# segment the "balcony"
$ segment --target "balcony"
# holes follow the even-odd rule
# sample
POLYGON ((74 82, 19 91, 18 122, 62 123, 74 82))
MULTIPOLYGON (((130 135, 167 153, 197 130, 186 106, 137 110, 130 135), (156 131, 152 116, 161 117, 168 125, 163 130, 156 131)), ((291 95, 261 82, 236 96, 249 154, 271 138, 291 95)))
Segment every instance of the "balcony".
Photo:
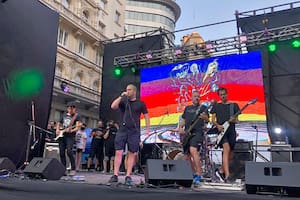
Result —
POLYGON ((40 0, 41 2, 45 4, 50 8, 54 10, 60 14, 60 16, 69 22, 70 22, 76 27, 78 27, 95 40, 99 40, 99 39, 103 40, 107 39, 103 34, 93 27, 97 25, 95 24, 91 24, 85 21, 79 16, 74 13, 70 10, 64 6, 59 2, 56 0, 40 0))
POLYGON ((62 96, 69 100, 78 100, 88 106, 99 106, 100 104, 100 94, 99 92, 76 83, 58 76, 55 76, 54 83, 53 92, 60 95, 64 95, 62 96), (69 88, 69 91, 67 92, 62 91, 61 86, 61 84, 63 81, 67 83, 69 88))

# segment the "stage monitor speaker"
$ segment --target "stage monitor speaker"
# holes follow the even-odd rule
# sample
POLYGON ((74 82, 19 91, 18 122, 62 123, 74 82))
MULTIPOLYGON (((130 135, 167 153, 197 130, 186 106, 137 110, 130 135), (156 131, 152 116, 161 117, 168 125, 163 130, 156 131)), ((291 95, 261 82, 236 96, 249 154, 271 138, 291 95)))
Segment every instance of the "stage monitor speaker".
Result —
POLYGON ((253 153, 250 151, 240 151, 236 149, 235 151, 234 149, 233 159, 230 160, 230 170, 232 179, 238 179, 245 180, 245 162, 248 161, 253 161, 253 153))
POLYGON ((7 157, 3 157, 1 158, 0 159, 0 170, 7 170, 12 173, 14 173, 16 169, 16 167, 12 161, 8 158, 7 157))
POLYGON ((57 159, 53 158, 41 158, 37 157, 32 159, 28 166, 25 167, 24 172, 26 174, 30 177, 35 178, 39 178, 51 180, 58 180, 63 176, 65 172, 65 168, 57 159))
POLYGON ((191 169, 190 162, 185 160, 166 160, 148 159, 147 162, 145 173, 145 177, 146 183, 154 185, 171 185, 175 184, 186 187, 190 187, 192 183, 193 177, 191 169))

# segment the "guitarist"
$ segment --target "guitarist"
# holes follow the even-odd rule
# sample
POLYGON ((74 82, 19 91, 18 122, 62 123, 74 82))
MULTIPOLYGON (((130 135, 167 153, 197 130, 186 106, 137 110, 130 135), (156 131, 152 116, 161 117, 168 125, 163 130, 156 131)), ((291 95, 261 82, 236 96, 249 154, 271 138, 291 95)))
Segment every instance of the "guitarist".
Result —
POLYGON ((81 118, 80 117, 76 112, 76 107, 75 103, 71 102, 67 104, 67 112, 63 114, 63 116, 61 120, 57 125, 56 132, 57 136, 59 134, 62 127, 65 131, 62 137, 58 139, 59 145, 60 159, 62 164, 66 167, 66 157, 65 153, 67 150, 67 154, 69 158, 71 165, 71 170, 69 175, 73 176, 74 174, 75 176, 75 159, 73 153, 73 146, 75 142, 75 135, 78 130, 79 130, 80 126, 80 122, 81 118))
POLYGON ((236 141, 236 134, 235 125, 238 121, 238 117, 232 117, 234 114, 240 111, 240 109, 237 103, 233 103, 228 100, 228 92, 226 88, 219 88, 218 90, 218 94, 222 102, 215 104, 211 111, 212 117, 212 122, 214 125, 218 130, 220 132, 225 128, 221 125, 227 121, 230 123, 229 127, 225 133, 220 143, 220 147, 223 148, 222 161, 222 166, 218 169, 216 171, 216 176, 223 182, 230 182, 228 179, 230 175, 229 166, 229 162, 230 160, 233 156, 233 152, 236 141))
POLYGON ((208 116, 208 112, 202 112, 206 110, 206 106, 200 106, 200 95, 198 91, 193 91, 192 96, 192 105, 186 107, 182 116, 182 119, 179 125, 179 133, 186 137, 190 138, 183 147, 184 159, 186 160, 190 160, 191 166, 193 173, 193 186, 200 186, 201 180, 202 171, 200 158, 199 153, 199 144, 201 144, 203 140, 203 129, 204 123, 208 121, 209 117, 208 116), (190 129, 191 126, 195 120, 199 120, 198 121, 188 134, 186 131, 190 129), (190 137, 191 134, 195 134, 194 136, 190 137))

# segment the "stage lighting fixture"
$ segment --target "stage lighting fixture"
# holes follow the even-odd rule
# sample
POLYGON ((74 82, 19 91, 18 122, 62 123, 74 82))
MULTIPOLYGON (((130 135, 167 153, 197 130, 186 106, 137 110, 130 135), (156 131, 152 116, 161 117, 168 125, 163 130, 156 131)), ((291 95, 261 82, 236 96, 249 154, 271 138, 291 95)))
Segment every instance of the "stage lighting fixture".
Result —
POLYGON ((300 46, 300 39, 295 39, 297 40, 293 40, 292 45, 293 48, 299 48, 300 46))
POLYGON ((116 66, 114 69, 114 75, 117 77, 121 77, 123 74, 123 70, 120 66, 116 66))
POLYGON ((240 34, 239 39, 241 43, 246 43, 247 41, 247 36, 245 35, 241 35, 240 34))
POLYGON ((147 53, 146 56, 147 59, 149 60, 153 58, 152 54, 151 53, 147 53))
POLYGON ((277 49, 277 45, 273 43, 272 43, 268 45, 268 51, 271 52, 275 52, 277 49))
POLYGON ((278 127, 275 127, 274 129, 274 133, 279 134, 281 134, 282 133, 282 129, 278 127))
POLYGON ((175 55, 179 55, 182 54, 182 50, 180 49, 176 49, 175 51, 175 55))
POLYGON ((63 92, 68 93, 70 90, 70 88, 67 82, 63 81, 62 81, 60 85, 61 88, 63 92))

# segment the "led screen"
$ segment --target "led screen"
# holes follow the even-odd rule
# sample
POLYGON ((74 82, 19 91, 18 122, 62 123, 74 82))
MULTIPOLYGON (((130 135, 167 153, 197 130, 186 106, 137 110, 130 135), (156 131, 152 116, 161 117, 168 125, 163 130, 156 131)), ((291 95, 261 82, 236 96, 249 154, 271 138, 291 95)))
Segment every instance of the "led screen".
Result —
MULTIPOLYGON (((256 141, 256 135, 259 144, 264 144, 268 142, 268 136, 266 124, 266 118, 264 92, 262 74, 262 60, 260 52, 253 52, 245 54, 238 54, 221 56, 176 63, 153 67, 145 68, 141 70, 141 98, 146 104, 148 108, 151 124, 151 130, 150 135, 145 136, 143 126, 141 139, 145 143, 180 143, 178 133, 171 131, 176 128, 185 107, 191 104, 191 95, 193 90, 200 90, 201 99, 201 103, 207 103, 213 100, 220 100, 216 92, 219 87, 224 87, 228 89, 229 95, 229 100, 238 103, 241 108, 245 106, 251 99, 258 98, 256 103, 248 106, 239 117, 240 123, 237 125, 238 139, 248 141, 256 141)), ((207 135, 212 142, 215 136, 213 135, 207 135)), ((145 124, 142 118, 142 126, 145 124)), ((209 123, 207 128, 210 128, 209 123)))

